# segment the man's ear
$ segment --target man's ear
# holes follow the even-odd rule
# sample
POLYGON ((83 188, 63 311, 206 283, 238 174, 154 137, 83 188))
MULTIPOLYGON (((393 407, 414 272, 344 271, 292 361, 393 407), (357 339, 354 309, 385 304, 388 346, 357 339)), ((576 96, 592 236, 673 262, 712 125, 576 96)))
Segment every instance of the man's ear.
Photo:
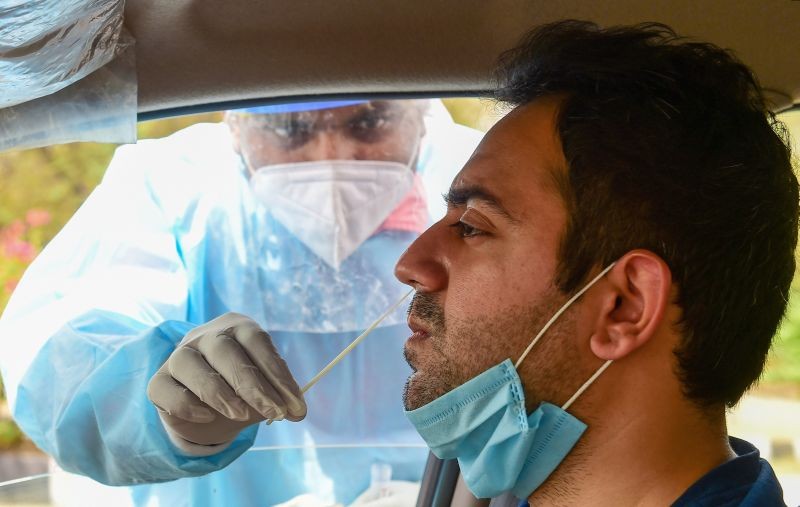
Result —
POLYGON ((670 269, 658 255, 646 250, 632 250, 618 260, 607 276, 610 286, 607 292, 602 295, 602 311, 590 341, 591 350, 598 358, 618 360, 626 356, 648 342, 662 324, 670 299, 672 280, 670 269))

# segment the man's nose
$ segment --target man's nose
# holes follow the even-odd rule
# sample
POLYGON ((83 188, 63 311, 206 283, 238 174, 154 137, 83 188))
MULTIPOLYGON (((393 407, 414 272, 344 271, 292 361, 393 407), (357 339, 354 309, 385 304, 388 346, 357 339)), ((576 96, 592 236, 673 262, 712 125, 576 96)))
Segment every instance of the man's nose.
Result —
POLYGON ((398 280, 420 292, 437 292, 446 288, 448 276, 446 256, 444 252, 441 234, 441 224, 437 222, 416 239, 400 257, 395 267, 395 275, 398 280))

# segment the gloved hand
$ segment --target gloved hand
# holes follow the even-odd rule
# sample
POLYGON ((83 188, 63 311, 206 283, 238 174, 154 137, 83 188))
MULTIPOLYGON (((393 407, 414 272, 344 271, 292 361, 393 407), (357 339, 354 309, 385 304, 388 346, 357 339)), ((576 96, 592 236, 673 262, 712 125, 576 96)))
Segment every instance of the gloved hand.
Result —
POLYGON ((231 443, 243 428, 264 420, 303 420, 307 410, 304 398, 285 362, 275 348, 268 333, 249 317, 235 313, 227 313, 189 332, 149 382, 147 393, 149 398, 156 406, 165 428, 176 445, 191 454, 210 454, 218 452, 231 443), (207 453, 202 446, 210 446, 207 453))
POLYGON ((420 488, 420 483, 416 482, 402 481, 389 481, 378 486, 373 486, 363 493, 352 503, 347 507, 415 507, 420 488))

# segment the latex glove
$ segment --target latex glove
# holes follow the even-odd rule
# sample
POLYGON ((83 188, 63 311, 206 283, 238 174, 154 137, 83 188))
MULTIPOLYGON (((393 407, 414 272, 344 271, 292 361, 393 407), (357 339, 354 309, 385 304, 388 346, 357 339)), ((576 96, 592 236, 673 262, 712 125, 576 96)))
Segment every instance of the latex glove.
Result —
POLYGON ((367 507, 415 507, 420 489, 420 483, 404 481, 389 481, 379 486, 373 486, 359 496, 349 507, 363 506, 367 507))
POLYGON ((264 420, 303 420, 307 410, 304 398, 285 362, 275 348, 268 333, 249 317, 235 313, 227 313, 189 332, 149 382, 147 394, 158 410, 162 421, 172 441, 185 452, 196 455, 209 455, 220 451, 229 445, 243 428, 264 420))

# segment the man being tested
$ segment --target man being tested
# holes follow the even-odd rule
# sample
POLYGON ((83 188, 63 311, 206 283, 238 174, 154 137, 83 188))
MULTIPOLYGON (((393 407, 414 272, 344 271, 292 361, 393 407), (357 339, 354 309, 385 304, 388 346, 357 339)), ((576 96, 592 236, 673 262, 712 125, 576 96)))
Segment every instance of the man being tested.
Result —
POLYGON ((536 505, 783 505, 781 489, 771 468, 750 443, 726 435, 725 413, 760 376, 773 334, 783 314, 794 267, 799 192, 787 145, 750 71, 727 52, 708 44, 687 43, 664 26, 649 25, 602 30, 591 24, 569 21, 539 28, 504 60, 500 97, 517 107, 490 131, 448 191, 448 215, 421 235, 396 264, 397 277, 417 291, 408 318, 413 334, 404 350, 414 372, 407 381, 404 399, 409 418, 437 456, 458 459, 468 487, 480 498, 509 492, 536 505))

